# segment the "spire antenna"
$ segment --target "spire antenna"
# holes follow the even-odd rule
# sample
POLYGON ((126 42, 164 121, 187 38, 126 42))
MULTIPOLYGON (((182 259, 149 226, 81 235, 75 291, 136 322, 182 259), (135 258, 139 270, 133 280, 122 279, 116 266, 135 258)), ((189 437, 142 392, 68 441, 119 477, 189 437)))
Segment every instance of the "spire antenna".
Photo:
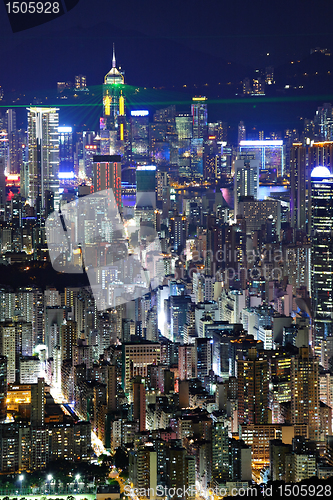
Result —
POLYGON ((115 45, 113 42, 113 53, 112 64, 112 68, 116 68, 116 64, 115 51, 115 45))

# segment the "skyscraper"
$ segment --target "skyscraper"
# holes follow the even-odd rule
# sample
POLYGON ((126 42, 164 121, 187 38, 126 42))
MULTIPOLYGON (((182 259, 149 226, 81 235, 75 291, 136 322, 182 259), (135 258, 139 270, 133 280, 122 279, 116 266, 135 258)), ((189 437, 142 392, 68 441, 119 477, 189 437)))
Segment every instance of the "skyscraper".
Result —
POLYGON ((333 176, 326 167, 315 167, 311 174, 311 208, 312 212, 311 223, 312 249, 311 247, 312 275, 312 298, 314 325, 314 346, 316 354, 320 354, 321 342, 329 336, 333 334, 333 176))
POLYGON ((141 163, 149 161, 149 110, 131 110, 131 157, 132 161, 141 163))
POLYGON ((238 359, 237 363, 238 379, 238 418, 240 424, 264 424, 268 423, 268 399, 269 379, 268 364, 267 360, 258 358, 257 349, 249 349, 249 354, 247 359, 238 359))
POLYGON ((38 378, 37 384, 32 384, 31 389, 31 415, 30 419, 33 426, 39 427, 43 427, 45 423, 45 382, 44 378, 38 378))
POLYGON ((319 432, 319 416, 320 412, 319 389, 319 361, 313 356, 309 347, 301 347, 298 356, 292 357, 291 370, 291 408, 292 424, 307 424, 309 427, 309 439, 318 440, 319 432))
POLYGON ((52 191, 54 194, 54 206, 56 210, 59 205, 59 180, 58 176, 59 170, 59 140, 58 129, 59 121, 58 108, 34 107, 28 108, 28 137, 29 159, 28 196, 29 203, 33 206, 40 200, 40 205, 42 212, 45 210, 45 197, 46 191, 52 191))
POLYGON ((121 208, 121 162, 120 164, 121 157, 118 155, 94 155, 93 172, 93 178, 94 192, 101 191, 112 188, 114 195, 116 201, 119 209, 121 208))
POLYGON ((241 154, 235 161, 234 191, 234 213, 235 219, 238 214, 238 204, 240 196, 253 196, 255 200, 258 198, 259 186, 259 160, 253 155, 247 155, 241 154))
POLYGON ((192 98, 191 112, 193 119, 193 138, 195 139, 206 138, 207 132, 207 98, 203 96, 192 98))
POLYGON ((73 145, 73 138, 72 127, 65 126, 61 127, 58 127, 59 139, 59 174, 67 174, 74 173, 74 168, 73 145))
POLYGON ((139 431, 143 433, 146 429, 146 399, 145 386, 140 380, 133 383, 133 408, 134 412, 133 413, 134 419, 139 422, 139 431))
POLYGON ((0 421, 2 421, 6 419, 7 413, 7 405, 6 401, 7 395, 7 357, 2 355, 0 355, 0 421))
POLYGON ((303 143, 293 143, 290 154, 290 184, 291 188, 290 201, 290 218, 291 226, 299 230, 306 231, 306 176, 306 147, 301 144, 303 143))
POLYGON ((113 50, 112 67, 105 77, 103 87, 103 115, 106 129, 110 131, 114 132, 113 140, 124 140, 125 126, 125 100, 122 91, 124 83, 124 73, 118 70, 116 66, 115 50, 113 44, 113 50))
POLYGON ((156 207, 156 166, 151 165, 149 166, 141 166, 137 167, 136 172, 136 207, 142 209, 147 209, 154 210, 156 207))

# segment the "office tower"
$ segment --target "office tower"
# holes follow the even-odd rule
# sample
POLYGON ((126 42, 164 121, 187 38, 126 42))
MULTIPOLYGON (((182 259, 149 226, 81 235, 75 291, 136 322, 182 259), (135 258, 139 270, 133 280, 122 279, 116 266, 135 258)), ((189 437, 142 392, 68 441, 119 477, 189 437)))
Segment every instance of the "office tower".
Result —
POLYGON ((74 167, 73 144, 73 136, 72 127, 67 126, 58 127, 59 141, 59 177, 64 179, 68 178, 72 178, 74 174, 74 167))
POLYGON ((142 210, 154 210, 156 207, 156 166, 141 166, 137 167, 136 172, 136 208, 142 210))
POLYGON ((42 216, 45 209, 45 194, 47 190, 54 192, 54 206, 56 210, 59 205, 59 180, 58 176, 59 170, 59 138, 58 131, 59 121, 58 108, 34 107, 28 108, 28 141, 29 159, 28 164, 29 168, 28 189, 28 200, 31 206, 35 206, 40 199, 40 207, 42 216))
POLYGON ((191 299, 189 295, 181 295, 179 296, 171 296, 170 301, 170 312, 171 322, 170 329, 171 337, 175 343, 176 342, 184 343, 184 327, 186 323, 187 315, 187 311, 191 302, 191 299))
POLYGON ((37 384, 31 384, 31 415, 30 417, 31 425, 37 427, 44 427, 45 421, 45 382, 44 378, 38 378, 37 384))
POLYGON ((314 327, 314 345, 316 354, 320 355, 321 342, 329 336, 333 334, 333 176, 326 167, 316 167, 311 174, 311 208, 312 212, 311 221, 311 235, 312 239, 311 254, 312 269, 311 273, 312 279, 312 296, 314 327))
POLYGON ((238 123, 238 145, 239 145, 241 141, 245 141, 246 139, 246 129, 245 125, 243 121, 240 121, 239 125, 238 123))
POLYGON ((144 432, 146 429, 146 398, 145 385, 140 381, 135 381, 133 384, 133 414, 134 420, 138 421, 139 425, 139 432, 144 432))
POLYGON ((205 378, 209 373, 212 367, 212 346, 210 338, 195 338, 196 356, 196 377, 204 383, 205 378))
POLYGON ((240 155, 235 161, 234 191, 234 212, 235 220, 238 213, 238 204, 240 196, 253 196, 256 201, 258 199, 259 187, 259 160, 252 155, 240 155))
POLYGON ((193 122, 193 138, 195 139, 206 138, 208 130, 207 127, 208 120, 207 119, 207 98, 203 96, 203 97, 192 97, 191 111, 193 122))
POLYGON ((6 184, 5 167, 5 163, 4 158, 0 158, 0 208, 4 209, 6 205, 6 184))
POLYGON ((149 110, 132 110, 131 113, 130 125, 131 131, 131 158, 132 162, 137 163, 144 163, 149 161, 149 110))
POLYGON ((306 162, 306 147, 301 144, 303 143, 293 143, 290 153, 290 185, 291 189, 290 196, 290 223, 292 227, 302 231, 306 231, 307 214, 306 211, 306 196, 307 178, 306 171, 307 173, 306 162))
POLYGON ((175 119, 176 128, 178 136, 178 140, 181 141, 191 139, 193 136, 193 118, 191 114, 187 113, 178 113, 175 119))
POLYGON ((261 174, 269 175, 271 179, 276 179, 277 176, 284 176, 284 151, 283 140, 270 139, 268 140, 241 140, 239 144, 239 152, 242 154, 255 155, 257 160, 259 160, 259 169, 261 174))
POLYGON ((320 406, 319 399, 319 361, 313 355, 309 347, 300 347, 298 356, 292 356, 291 369, 291 412, 292 424, 305 424, 309 426, 309 438, 312 440, 318 440, 319 436, 319 410, 320 406))
POLYGON ((268 397, 269 379, 268 360, 259 358, 256 348, 250 348, 247 359, 237 359, 237 366, 238 394, 238 420, 239 424, 268 424, 268 397))
POLYGON ((121 209, 121 162, 120 164, 121 157, 118 155, 98 155, 94 156, 93 171, 94 192, 106 190, 112 188, 115 199, 119 210, 121 209))
POLYGON ((323 141, 316 141, 312 142, 308 149, 308 153, 309 159, 308 157, 309 166, 310 170, 318 166, 327 167, 332 173, 333 169, 333 140, 325 140, 323 141))
POLYGON ((124 132, 125 104, 124 97, 122 93, 122 89, 124 84, 124 73, 118 70, 116 66, 115 50, 113 44, 113 50, 112 67, 105 77, 103 87, 103 114, 106 130, 113 132, 115 141, 120 140, 124 140, 124 132))
POLYGON ((0 355, 0 421, 2 421, 6 419, 7 415, 7 401, 6 403, 7 397, 7 357, 3 355, 0 355))
POLYGON ((6 123, 8 143, 8 159, 7 170, 8 174, 14 174, 19 173, 20 167, 20 153, 19 138, 19 134, 16 127, 16 111, 12 109, 8 109, 6 112, 6 123))

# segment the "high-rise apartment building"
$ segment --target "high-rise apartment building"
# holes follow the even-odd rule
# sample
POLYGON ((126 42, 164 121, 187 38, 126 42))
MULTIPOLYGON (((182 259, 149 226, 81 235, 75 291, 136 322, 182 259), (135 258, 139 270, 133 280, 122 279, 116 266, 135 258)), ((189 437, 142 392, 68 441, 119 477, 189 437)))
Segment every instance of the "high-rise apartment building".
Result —
POLYGON ((139 422, 139 432, 144 432, 146 429, 146 396, 145 385, 140 381, 135 381, 133 384, 133 415, 135 420, 139 422))
POLYGON ((240 424, 268 424, 268 405, 269 373, 267 360, 259 357, 256 348, 250 348, 247 359, 238 359, 237 364, 238 394, 238 420, 240 424))
POLYGON ((28 108, 28 141, 29 159, 28 164, 29 168, 27 197, 29 202, 32 206, 40 204, 41 214, 45 210, 47 190, 53 192, 54 198, 54 208, 57 209, 59 205, 59 135, 58 131, 59 121, 58 108, 34 107, 28 108))
POLYGON ((291 364, 291 410, 292 424, 305 424, 309 426, 309 438, 313 440, 318 440, 319 432, 320 411, 319 392, 319 362, 313 355, 309 347, 301 347, 298 356, 293 356, 291 364))
POLYGON ((38 378, 37 384, 31 384, 31 414, 30 418, 32 426, 39 427, 44 427, 45 423, 45 382, 44 378, 38 378))
POLYGON ((7 414, 7 361, 7 357, 2 355, 0 355, 0 421, 6 420, 7 414))

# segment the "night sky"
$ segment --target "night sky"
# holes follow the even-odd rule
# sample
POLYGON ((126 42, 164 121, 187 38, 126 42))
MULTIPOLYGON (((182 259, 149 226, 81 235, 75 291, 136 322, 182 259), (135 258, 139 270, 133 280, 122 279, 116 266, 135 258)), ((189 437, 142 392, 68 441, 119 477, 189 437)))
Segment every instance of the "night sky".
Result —
MULTIPOLYGON (((212 84, 230 79, 239 81, 254 69, 272 65, 277 68, 295 58, 302 59, 308 55, 312 47, 326 47, 333 50, 333 4, 332 0, 303 2, 294 0, 262 1, 186 0, 153 1, 141 0, 79 0, 77 6, 59 18, 40 26, 12 34, 4 3, 1 4, 0 27, 0 84, 7 94, 13 90, 35 92, 56 88, 56 81, 73 81, 74 75, 79 73, 87 75, 88 86, 101 84, 105 74, 111 66, 112 42, 116 44, 117 64, 125 68, 125 83, 145 87, 191 84, 208 82, 212 84)), ((224 97, 223 92, 218 97, 224 97)))

